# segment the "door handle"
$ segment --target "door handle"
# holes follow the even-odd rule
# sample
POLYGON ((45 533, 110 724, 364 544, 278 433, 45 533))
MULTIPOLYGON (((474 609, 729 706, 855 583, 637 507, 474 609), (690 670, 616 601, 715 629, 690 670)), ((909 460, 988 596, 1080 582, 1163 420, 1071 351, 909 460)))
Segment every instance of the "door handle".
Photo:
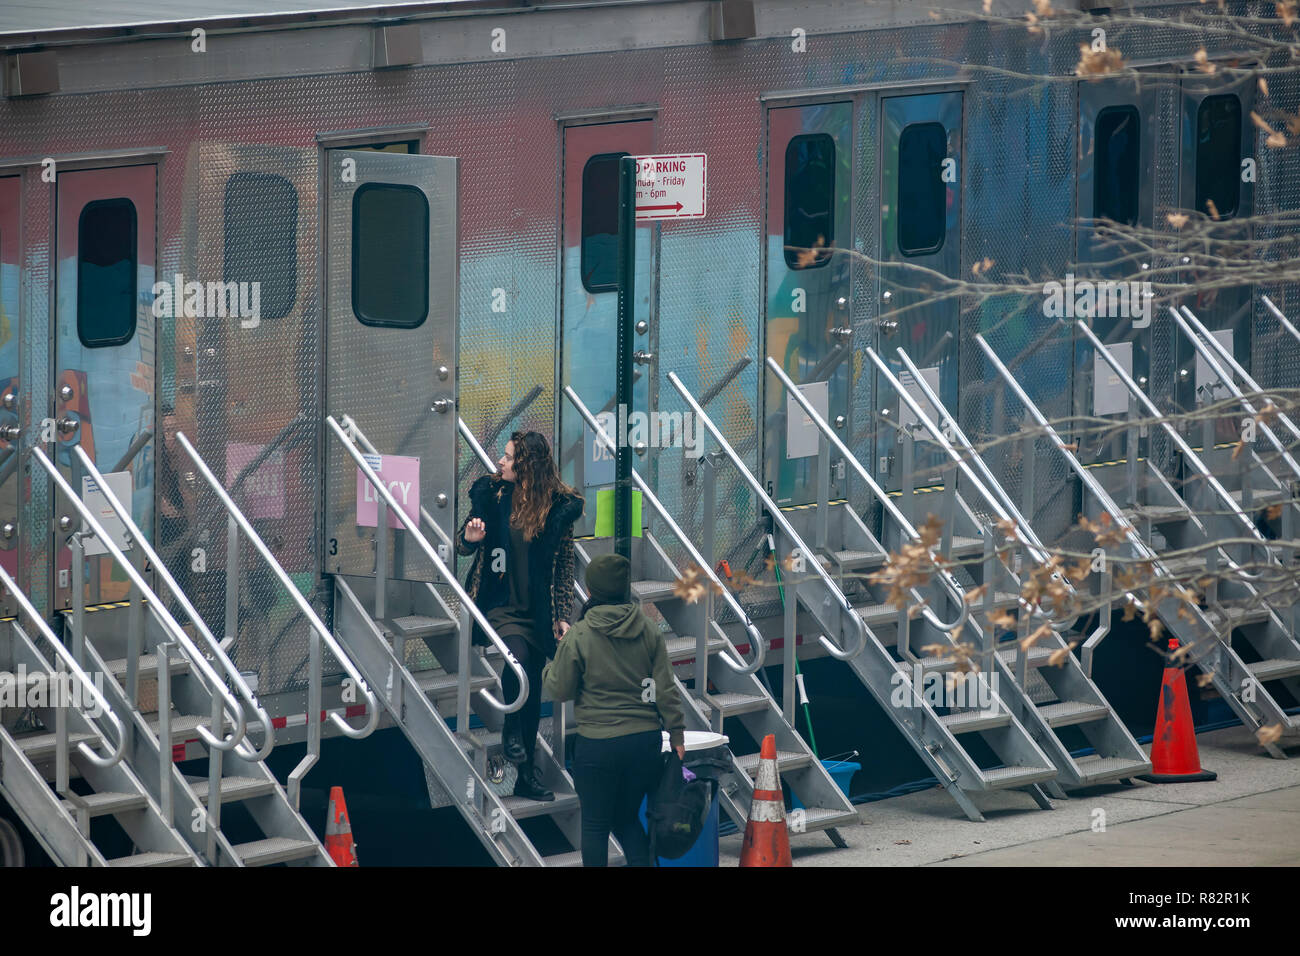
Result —
POLYGON ((13 442, 18 440, 21 434, 21 426, 14 424, 0 426, 0 440, 7 442, 13 442))
POLYGON ((451 411, 454 406, 454 402, 452 399, 444 398, 433 401, 434 402, 430 410, 443 414, 451 411))
POLYGON ((640 365, 650 365, 655 359, 653 352, 642 350, 638 350, 633 353, 632 359, 634 363, 640 365))
POLYGON ((71 435, 76 432, 79 426, 79 420, 71 418, 61 418, 56 420, 56 430, 63 435, 71 435))

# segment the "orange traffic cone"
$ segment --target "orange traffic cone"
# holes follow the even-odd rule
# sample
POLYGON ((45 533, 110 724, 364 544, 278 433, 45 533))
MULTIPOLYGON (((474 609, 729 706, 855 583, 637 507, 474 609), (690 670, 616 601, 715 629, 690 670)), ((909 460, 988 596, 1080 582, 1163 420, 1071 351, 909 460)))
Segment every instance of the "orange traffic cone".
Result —
POLYGON ((355 867, 359 865, 356 855, 356 846, 353 842, 350 822, 341 786, 333 786, 330 793, 324 844, 326 850, 337 866, 344 867, 355 867))
MULTIPOLYGON (((1210 781, 1218 779, 1216 772, 1201 770, 1184 671, 1171 661, 1164 671, 1151 755, 1154 772, 1138 776, 1143 780, 1155 783, 1210 781)), ((1172 651, 1179 647, 1179 640, 1171 637, 1168 647, 1172 651)))
POLYGON ((784 803, 777 766, 775 737, 769 733, 762 741, 760 760, 752 802, 747 822, 739 866, 744 867, 791 867, 792 863, 789 839, 785 818, 784 803))

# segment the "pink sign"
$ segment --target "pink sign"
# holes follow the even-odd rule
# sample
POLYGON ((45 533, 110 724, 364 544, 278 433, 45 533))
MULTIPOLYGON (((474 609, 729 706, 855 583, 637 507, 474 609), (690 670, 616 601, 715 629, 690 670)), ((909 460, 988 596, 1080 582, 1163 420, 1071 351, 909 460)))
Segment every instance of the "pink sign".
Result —
MULTIPOLYGON (((247 517, 280 519, 284 517, 286 490, 285 461, 282 449, 276 449, 254 470, 245 477, 235 501, 247 517)), ((228 492, 242 471, 262 452, 265 446, 235 442, 228 442, 226 452, 226 483, 228 492)))
MULTIPOLYGON (((420 502, 419 458, 388 455, 364 455, 365 459, 406 514, 418 527, 420 502)), ((357 525, 361 527, 377 527, 378 496, 374 487, 358 467, 357 474, 357 525)), ((387 522, 389 528, 402 528, 402 524, 396 516, 390 513, 387 522)))

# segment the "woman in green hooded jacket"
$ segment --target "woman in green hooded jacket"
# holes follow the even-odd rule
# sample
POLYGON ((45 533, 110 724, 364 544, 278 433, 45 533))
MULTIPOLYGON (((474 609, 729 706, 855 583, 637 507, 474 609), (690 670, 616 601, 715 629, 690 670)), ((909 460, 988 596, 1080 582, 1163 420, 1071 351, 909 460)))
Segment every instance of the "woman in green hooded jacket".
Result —
POLYGON ((577 735, 573 753, 573 775, 581 806, 582 826, 581 850, 584 866, 607 866, 608 839, 611 832, 618 838, 630 866, 650 866, 648 837, 638 818, 639 806, 657 784, 662 768, 662 730, 668 731, 671 745, 683 756, 684 721, 682 708, 662 634, 630 596, 630 562, 620 555, 604 555, 592 560, 585 575, 590 597, 578 622, 563 637, 552 661, 543 671, 544 688, 556 702, 574 699, 577 735))

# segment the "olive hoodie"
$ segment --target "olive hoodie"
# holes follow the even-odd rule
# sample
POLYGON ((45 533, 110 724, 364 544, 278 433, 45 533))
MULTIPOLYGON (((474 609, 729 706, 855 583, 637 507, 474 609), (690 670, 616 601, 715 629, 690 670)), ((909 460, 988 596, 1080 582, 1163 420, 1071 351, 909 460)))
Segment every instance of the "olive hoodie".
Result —
POLYGON ((684 723, 682 708, 662 634, 635 603, 593 606, 562 638, 553 659, 543 671, 544 688, 556 702, 574 699, 578 733, 585 737, 602 739, 661 729, 668 730, 673 747, 683 744, 684 723))

